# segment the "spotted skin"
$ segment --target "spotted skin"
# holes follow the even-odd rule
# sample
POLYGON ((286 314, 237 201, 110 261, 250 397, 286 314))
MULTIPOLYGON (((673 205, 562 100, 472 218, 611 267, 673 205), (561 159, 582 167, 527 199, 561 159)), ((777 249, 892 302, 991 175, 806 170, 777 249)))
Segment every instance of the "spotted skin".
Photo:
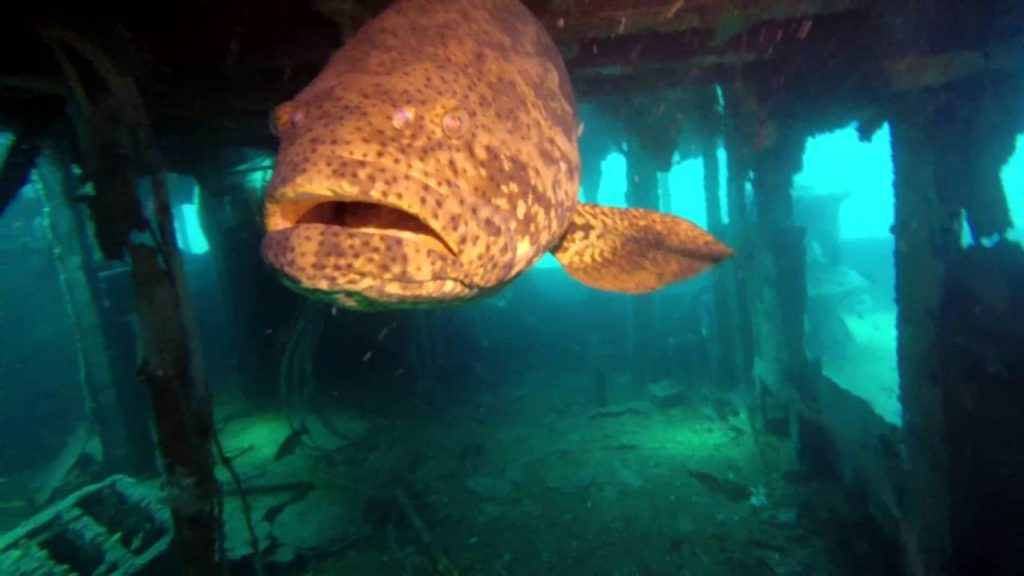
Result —
POLYGON ((633 208, 620 209, 581 203, 561 243, 552 252, 565 267, 571 276, 582 283, 610 291, 637 294, 651 292, 671 283, 697 275, 716 262, 731 255, 732 251, 695 224, 673 215, 633 208))
MULTIPOLYGON (((518 0, 398 0, 348 42, 297 96, 274 110, 273 124, 280 139, 276 167, 266 194, 263 257, 296 289, 346 308, 371 309, 436 305, 483 297, 501 288, 552 249, 565 267, 586 283, 602 289, 601 272, 592 266, 609 266, 616 253, 575 246, 576 241, 603 241, 594 228, 581 236, 576 226, 631 225, 631 218, 645 219, 642 212, 590 221, 578 203, 579 177, 578 126, 574 98, 565 66, 545 29, 518 0)), ((620 230, 618 246, 638 237, 620 230)), ((672 280, 677 273, 644 273, 654 278, 672 280)), ((631 263, 618 262, 626 277, 631 263)))

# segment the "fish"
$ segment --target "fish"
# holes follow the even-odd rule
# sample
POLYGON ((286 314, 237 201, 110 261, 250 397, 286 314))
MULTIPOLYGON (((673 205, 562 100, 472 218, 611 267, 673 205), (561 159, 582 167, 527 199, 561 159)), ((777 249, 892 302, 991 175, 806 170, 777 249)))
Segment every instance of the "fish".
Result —
POLYGON ((734 502, 739 502, 748 501, 755 493, 754 489, 745 484, 726 478, 721 477, 706 471, 687 468, 687 470, 690 476, 696 480, 699 484, 709 491, 734 502))
POLYGON ((520 0, 398 0, 361 28, 294 97, 273 108, 270 124, 279 141, 274 169, 265 193, 261 257, 292 290, 344 309, 367 311, 446 306, 491 297, 549 253, 578 281, 595 289, 632 294, 647 293, 696 275, 734 252, 696 224, 677 216, 638 208, 616 208, 580 202, 579 126, 574 93, 566 65, 546 29, 520 0))
POLYGON ((293 428, 289 434, 282 440, 275 452, 274 461, 279 461, 295 453, 303 443, 304 439, 308 434, 308 428, 304 425, 297 428, 293 428))

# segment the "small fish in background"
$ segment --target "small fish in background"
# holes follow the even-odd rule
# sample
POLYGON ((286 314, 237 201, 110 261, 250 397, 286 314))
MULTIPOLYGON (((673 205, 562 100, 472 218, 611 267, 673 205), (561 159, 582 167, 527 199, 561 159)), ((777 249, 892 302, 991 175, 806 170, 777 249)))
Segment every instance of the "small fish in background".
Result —
POLYGON ((274 460, 276 462, 285 458, 295 453, 303 443, 303 439, 308 433, 308 429, 304 424, 301 427, 293 429, 285 438, 281 443, 275 453, 274 460))
POLYGON ((574 94, 564 62, 544 27, 519 0, 398 0, 358 32, 298 95, 274 109, 272 125, 281 142, 265 201, 266 234, 260 249, 263 257, 292 289, 343 308, 365 310, 440 306, 489 297, 550 252, 578 282, 601 290, 639 294, 694 276, 733 252, 695 224, 672 215, 642 209, 605 207, 579 201, 580 171, 578 119, 574 94))
POLYGON ((747 485, 703 470, 688 468, 687 471, 689 475, 707 490, 732 502, 739 502, 750 501, 752 497, 757 495, 754 489, 747 485))
POLYGON ((383 328, 380 332, 377 337, 377 341, 380 342, 384 340, 390 332, 396 325, 396 323, 391 323, 383 328))

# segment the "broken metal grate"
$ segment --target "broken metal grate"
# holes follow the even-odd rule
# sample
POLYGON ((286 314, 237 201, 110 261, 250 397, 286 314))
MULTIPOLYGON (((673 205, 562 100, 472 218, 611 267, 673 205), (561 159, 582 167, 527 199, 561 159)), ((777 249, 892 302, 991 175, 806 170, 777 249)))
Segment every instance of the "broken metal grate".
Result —
POLYGON ((155 493, 130 477, 118 475, 78 491, 29 519, 16 529, 0 537, 0 574, 7 576, 64 576, 127 576, 141 573, 166 557, 172 538, 172 526, 169 513, 157 498, 155 493))

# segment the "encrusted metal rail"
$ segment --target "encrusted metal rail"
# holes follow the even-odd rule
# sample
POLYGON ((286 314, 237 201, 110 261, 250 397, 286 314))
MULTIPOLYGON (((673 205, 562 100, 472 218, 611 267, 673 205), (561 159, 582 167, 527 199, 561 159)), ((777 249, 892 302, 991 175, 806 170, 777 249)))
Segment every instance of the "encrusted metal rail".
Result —
POLYGON ((158 498, 158 493, 129 477, 119 475, 82 489, 49 507, 6 534, 0 536, 0 574, 7 576, 126 576, 145 573, 153 573, 159 563, 169 560, 168 553, 173 536, 170 515, 158 498))

